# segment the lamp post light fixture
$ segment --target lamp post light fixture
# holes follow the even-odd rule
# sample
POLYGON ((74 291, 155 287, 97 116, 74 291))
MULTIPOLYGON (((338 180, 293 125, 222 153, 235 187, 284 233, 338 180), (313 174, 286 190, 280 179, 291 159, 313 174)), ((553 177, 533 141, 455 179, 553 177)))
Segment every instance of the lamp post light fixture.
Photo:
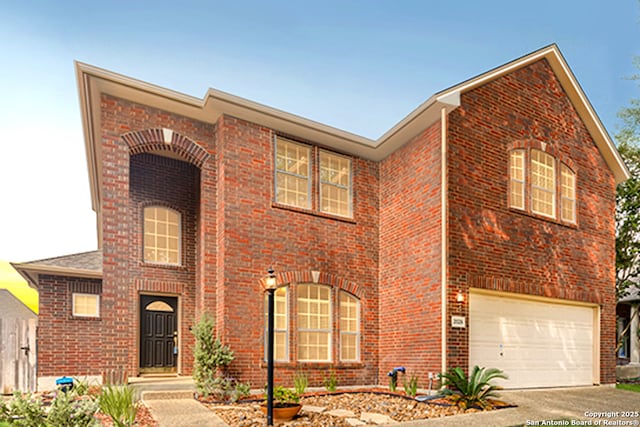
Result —
POLYGON ((267 426, 273 426, 273 401, 274 379, 274 294, 277 287, 277 279, 274 270, 270 267, 268 270, 268 274, 264 280, 265 289, 268 295, 268 322, 267 331, 268 335, 267 342, 267 426))

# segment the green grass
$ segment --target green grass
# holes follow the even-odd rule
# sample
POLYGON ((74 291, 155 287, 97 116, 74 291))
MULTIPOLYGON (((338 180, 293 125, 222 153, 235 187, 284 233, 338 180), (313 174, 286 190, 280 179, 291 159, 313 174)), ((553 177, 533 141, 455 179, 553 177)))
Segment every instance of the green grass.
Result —
POLYGON ((628 384, 624 383, 622 384, 616 384, 616 388, 626 390, 640 393, 640 384, 628 384))

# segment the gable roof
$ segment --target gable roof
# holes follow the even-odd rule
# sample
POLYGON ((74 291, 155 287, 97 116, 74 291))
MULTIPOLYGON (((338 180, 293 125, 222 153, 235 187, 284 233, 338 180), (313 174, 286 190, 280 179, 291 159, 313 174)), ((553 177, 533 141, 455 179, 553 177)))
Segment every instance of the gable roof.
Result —
POLYGON ((37 314, 26 305, 11 292, 7 289, 0 289, 0 315, 4 318, 37 318, 37 314))
POLYGON ((31 287, 37 288, 39 284, 39 275, 44 274, 62 276, 89 278, 102 278, 102 266, 103 258, 101 250, 92 251, 50 258, 21 263, 11 263, 12 267, 22 275, 27 281, 31 287))
POLYGON ((416 135, 440 119, 442 109, 449 113, 460 105, 460 95, 474 88, 543 59, 547 60, 594 140, 618 183, 629 178, 629 172, 610 137, 569 67, 556 44, 552 44, 445 90, 434 94, 376 140, 361 136, 236 96, 214 89, 209 89, 203 98, 194 97, 76 61, 76 69, 91 189, 93 209, 97 212, 100 224, 101 177, 100 94, 106 94, 172 112, 207 123, 215 123, 221 115, 228 115, 259 124, 278 131, 298 136, 336 150, 367 159, 380 161, 409 141, 416 135))

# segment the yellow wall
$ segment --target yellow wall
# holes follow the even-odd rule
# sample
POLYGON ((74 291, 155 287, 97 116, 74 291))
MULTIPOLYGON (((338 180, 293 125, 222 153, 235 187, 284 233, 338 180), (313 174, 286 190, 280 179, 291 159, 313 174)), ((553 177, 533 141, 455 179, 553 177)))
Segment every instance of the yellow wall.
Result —
POLYGON ((0 260, 0 288, 7 289, 18 298, 26 305, 36 313, 38 313, 38 294, 36 290, 28 286, 27 282, 22 277, 8 262, 0 260))

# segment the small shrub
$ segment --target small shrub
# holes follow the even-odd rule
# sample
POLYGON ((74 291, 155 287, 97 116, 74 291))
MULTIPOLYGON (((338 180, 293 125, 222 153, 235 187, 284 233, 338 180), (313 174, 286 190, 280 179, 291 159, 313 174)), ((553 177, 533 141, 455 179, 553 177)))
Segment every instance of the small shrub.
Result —
POLYGON ((227 366, 234 360, 233 351, 227 346, 223 345, 219 339, 214 337, 214 321, 210 315, 204 314, 193 328, 193 333, 196 340, 194 355, 195 360, 193 377, 198 391, 206 397, 213 392, 219 384, 216 381, 218 374, 218 370, 227 366))
POLYGON ((418 377, 412 374, 408 381, 405 377, 405 379, 403 384, 405 392, 408 396, 415 397, 417 393, 418 385, 418 377))
POLYGON ((228 402, 235 402, 242 398, 250 395, 250 384, 238 382, 235 378, 218 376, 210 381, 209 393, 217 400, 228 402))
POLYGON ((497 378, 508 379, 508 376, 502 371, 495 368, 487 369, 474 366, 471 374, 468 378, 463 370, 458 367, 450 369, 447 373, 442 373, 438 375, 442 381, 442 385, 449 388, 442 390, 454 404, 462 409, 466 409, 473 406, 479 407, 483 409, 490 409, 493 407, 487 398, 496 396, 495 390, 501 390, 501 387, 491 384, 490 381, 497 378))
POLYGON ((76 391, 76 387, 67 393, 57 390, 49 410, 46 421, 46 425, 52 427, 65 427, 69 426, 80 427, 97 426, 97 420, 93 417, 99 408, 98 402, 86 396, 81 395, 80 392, 86 392, 86 388, 76 391))
POLYGON ((306 389, 308 385, 308 378, 304 372, 298 372, 295 373, 294 380, 294 387, 297 393, 300 395, 304 394, 306 389))
POLYGON ((45 415, 43 403, 40 397, 35 397, 28 393, 15 392, 12 399, 9 403, 8 408, 8 416, 11 421, 11 426, 38 427, 45 427, 45 415))
POLYGON ((102 412, 110 417, 116 427, 128 427, 134 424, 138 409, 137 405, 134 398, 134 392, 132 388, 128 386, 107 386, 103 388, 99 398, 99 405, 102 412))
POLYGON ((297 391, 286 388, 282 386, 275 386, 273 392, 274 406, 280 406, 280 407, 299 403, 300 397, 297 391))
POLYGON ((326 390, 331 392, 336 391, 338 383, 338 380, 336 375, 335 370, 331 369, 329 373, 329 376, 324 379, 324 385, 326 389, 326 390))

